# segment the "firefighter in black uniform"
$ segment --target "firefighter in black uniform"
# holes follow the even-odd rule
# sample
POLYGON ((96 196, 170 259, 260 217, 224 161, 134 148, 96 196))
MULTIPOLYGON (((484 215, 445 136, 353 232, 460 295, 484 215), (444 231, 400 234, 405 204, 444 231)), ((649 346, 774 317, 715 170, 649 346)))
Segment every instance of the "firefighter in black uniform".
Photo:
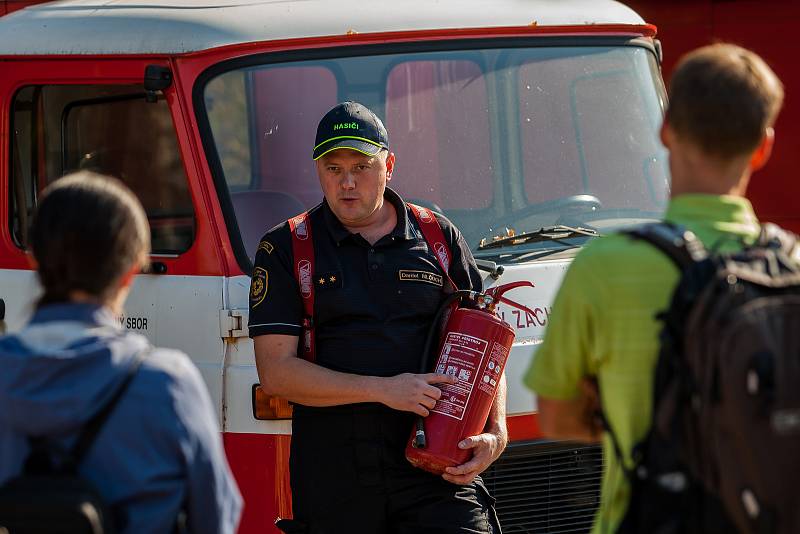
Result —
MULTIPOLYGON (((479 476, 502 452, 508 439, 505 424, 505 384, 503 380, 483 434, 465 439, 458 446, 473 449, 472 459, 439 477, 412 467, 403 455, 416 415, 427 416, 441 393, 436 384, 455 382, 449 375, 418 374, 426 333, 445 294, 444 274, 434 253, 430 250, 413 215, 398 194, 388 188, 396 156, 388 151, 388 135, 379 118, 363 105, 349 101, 332 108, 319 123, 313 155, 325 199, 308 213, 313 246, 315 362, 297 356, 304 312, 300 286, 295 278, 292 233, 286 222, 269 231, 259 243, 251 286, 249 332, 254 341, 256 361, 263 390, 294 402, 293 431, 290 466, 294 521, 279 524, 286 532, 331 533, 499 533, 493 502, 479 476)), ((463 236, 446 218, 436 215, 452 255, 449 274, 459 289, 482 289, 481 278, 463 236)))

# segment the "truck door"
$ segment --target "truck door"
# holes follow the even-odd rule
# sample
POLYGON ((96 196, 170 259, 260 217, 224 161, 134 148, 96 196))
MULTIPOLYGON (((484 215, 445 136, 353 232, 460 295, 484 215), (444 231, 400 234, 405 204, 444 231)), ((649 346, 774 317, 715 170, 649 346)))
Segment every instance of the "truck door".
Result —
POLYGON ((29 226, 42 189, 68 172, 86 170, 115 176, 132 189, 145 207, 152 234, 152 272, 138 276, 119 322, 122 327, 146 335, 154 344, 183 349, 200 368, 221 413, 222 343, 219 331, 219 312, 222 301, 222 276, 201 190, 191 160, 183 124, 177 111, 180 102, 171 87, 147 100, 143 84, 145 67, 155 62, 143 60, 14 60, 6 62, 0 86, 6 107, 2 124, 5 160, 0 211, 5 213, 0 243, 0 295, 5 305, 5 326, 12 331, 21 327, 33 310, 33 303, 39 290, 25 253, 29 243, 29 226))

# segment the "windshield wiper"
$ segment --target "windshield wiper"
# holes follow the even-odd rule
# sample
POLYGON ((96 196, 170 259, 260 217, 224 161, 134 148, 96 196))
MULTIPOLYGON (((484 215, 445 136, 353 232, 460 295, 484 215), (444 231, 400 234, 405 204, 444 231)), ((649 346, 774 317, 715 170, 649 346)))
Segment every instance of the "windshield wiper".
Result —
POLYGON ((538 230, 525 232, 520 234, 510 236, 491 238, 491 240, 483 238, 477 248, 477 250, 484 250, 494 248, 499 248, 546 241, 557 241, 563 239, 578 237, 596 237, 600 235, 596 230, 589 228, 560 225, 542 227, 538 230))

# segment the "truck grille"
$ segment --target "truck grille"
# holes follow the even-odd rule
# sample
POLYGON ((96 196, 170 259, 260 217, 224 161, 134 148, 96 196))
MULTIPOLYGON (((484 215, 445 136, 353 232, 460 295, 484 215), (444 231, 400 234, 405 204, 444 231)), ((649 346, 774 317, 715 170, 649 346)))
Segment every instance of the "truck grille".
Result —
POLYGON ((504 453, 483 476, 486 485, 497 500, 496 508, 504 534, 541 534, 586 533, 590 531, 595 513, 599 506, 601 477, 603 468, 602 451, 600 446, 544 442, 521 442, 509 445, 504 453))

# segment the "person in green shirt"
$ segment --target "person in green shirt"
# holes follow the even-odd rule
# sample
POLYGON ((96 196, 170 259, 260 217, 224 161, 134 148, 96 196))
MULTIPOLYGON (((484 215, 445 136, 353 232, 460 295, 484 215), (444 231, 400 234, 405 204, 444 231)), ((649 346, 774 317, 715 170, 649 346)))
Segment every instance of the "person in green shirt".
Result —
MULTIPOLYGON (((649 430, 652 408, 652 380, 659 348, 657 313, 667 308, 680 274, 672 262, 652 245, 621 235, 611 235, 591 241, 575 258, 556 297, 546 335, 523 380, 538 395, 539 424, 545 437, 603 443, 605 463, 600 507, 594 522, 593 534, 615 532, 626 512, 630 489, 607 435, 603 434, 594 415, 599 403, 618 437, 627 466, 631 465, 630 451, 649 430)), ((686 54, 674 72, 670 88, 670 102, 661 131, 661 140, 668 149, 672 182, 671 199, 664 218, 695 233, 706 247, 726 251, 754 242, 761 228, 745 192, 752 173, 762 167, 770 156, 774 135, 772 127, 783 101, 783 86, 772 70, 756 54, 731 44, 716 44, 686 54)))

